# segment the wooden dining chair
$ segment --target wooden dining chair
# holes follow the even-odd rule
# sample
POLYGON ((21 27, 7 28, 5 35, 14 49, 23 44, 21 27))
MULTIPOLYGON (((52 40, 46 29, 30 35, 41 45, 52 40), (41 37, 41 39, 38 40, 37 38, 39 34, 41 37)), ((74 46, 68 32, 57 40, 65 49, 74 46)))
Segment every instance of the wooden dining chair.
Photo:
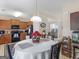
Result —
POLYGON ((61 54, 69 58, 72 58, 72 50, 73 52, 72 47, 72 41, 70 37, 63 37, 61 47, 61 54))

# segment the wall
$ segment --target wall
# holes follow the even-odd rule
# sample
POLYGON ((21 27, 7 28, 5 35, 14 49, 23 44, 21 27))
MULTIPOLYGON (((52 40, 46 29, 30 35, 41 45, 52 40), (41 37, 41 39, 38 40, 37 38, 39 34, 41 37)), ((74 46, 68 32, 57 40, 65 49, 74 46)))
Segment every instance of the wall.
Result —
MULTIPOLYGON (((62 35, 62 22, 60 16, 61 15, 56 15, 56 17, 52 18, 54 17, 48 17, 50 16, 46 17, 44 16, 46 15, 42 15, 41 14, 42 22, 46 23, 46 28, 45 28, 47 33, 48 32, 50 31, 50 24, 55 23, 57 24, 59 28, 58 32, 59 36, 59 39, 62 35)), ((33 30, 36 31, 42 32, 42 30, 40 26, 40 22, 34 22, 33 25, 33 30)))
MULTIPOLYGON (((76 12, 79 11, 79 2, 75 2, 77 3, 73 2, 75 3, 69 4, 64 6, 62 15, 63 27, 63 35, 65 36, 69 36, 67 35, 72 36, 72 31, 74 31, 70 29, 70 13, 76 12)), ((79 54, 75 54, 78 56, 79 56, 79 54)))
MULTIPOLYGON (((47 28, 47 31, 51 30, 49 28, 49 24, 50 24, 54 22, 60 23, 60 27, 59 32, 60 30, 60 36, 71 36, 72 34, 72 30, 70 30, 70 13, 71 13, 79 11, 79 2, 73 2, 71 3, 72 2, 69 3, 64 5, 61 12, 57 14, 52 17, 44 15, 41 14, 42 18, 43 18, 43 22, 45 22, 47 26, 46 30, 47 28)), ((37 23, 34 28, 34 30, 39 30, 40 28, 39 29, 39 24, 37 23)))
POLYGON ((65 36, 69 36, 67 35, 71 36, 72 34, 72 30, 70 28, 70 13, 76 12, 79 11, 79 4, 77 3, 73 3, 71 4, 65 5, 62 12, 62 17, 61 18, 63 22, 63 35, 65 36))

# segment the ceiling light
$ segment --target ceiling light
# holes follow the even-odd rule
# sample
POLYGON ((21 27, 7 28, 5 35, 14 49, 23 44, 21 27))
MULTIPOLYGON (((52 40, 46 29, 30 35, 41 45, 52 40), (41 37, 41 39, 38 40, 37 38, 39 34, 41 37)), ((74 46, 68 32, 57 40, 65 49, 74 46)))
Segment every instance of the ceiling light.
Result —
POLYGON ((23 15, 23 13, 21 12, 14 12, 14 16, 17 17, 19 17, 23 15))
POLYGON ((33 16, 31 19, 31 21, 36 22, 41 22, 43 20, 37 15, 38 13, 37 2, 37 0, 36 1, 36 16, 33 16))
POLYGON ((33 16, 31 19, 31 21, 36 22, 41 22, 42 21, 40 17, 38 16, 33 16))

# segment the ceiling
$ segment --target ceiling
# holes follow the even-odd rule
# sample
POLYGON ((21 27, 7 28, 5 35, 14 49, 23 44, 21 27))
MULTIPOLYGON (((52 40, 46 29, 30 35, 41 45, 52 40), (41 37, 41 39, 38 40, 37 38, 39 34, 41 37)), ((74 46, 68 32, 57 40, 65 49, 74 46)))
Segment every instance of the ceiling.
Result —
MULTIPOLYGON (((0 15, 4 15, 12 17, 11 16, 13 15, 9 14, 15 11, 19 11, 23 12, 25 16, 29 18, 31 17, 35 14, 36 10, 35 6, 36 8, 35 4, 36 6, 36 4, 36 0, 0 0, 0 12, 1 10, 0 15), (1 12, 2 12, 2 13, 1 14, 1 12)), ((72 4, 72 1, 74 3, 79 2, 79 0, 37 0, 37 6, 39 14, 39 15, 44 14, 49 16, 53 16, 58 14, 61 13, 65 5, 70 4, 72 4)))

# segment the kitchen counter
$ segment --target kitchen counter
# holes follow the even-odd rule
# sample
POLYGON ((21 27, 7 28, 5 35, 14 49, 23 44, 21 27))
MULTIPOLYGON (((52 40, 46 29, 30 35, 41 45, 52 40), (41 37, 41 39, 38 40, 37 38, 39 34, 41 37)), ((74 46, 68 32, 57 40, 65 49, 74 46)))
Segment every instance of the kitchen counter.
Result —
POLYGON ((51 40, 47 40, 43 41, 43 40, 39 43, 33 43, 31 39, 27 39, 29 40, 24 40, 15 44, 14 48, 15 50, 13 57, 15 59, 24 59, 28 58, 29 59, 33 59, 34 57, 34 56, 38 55, 38 59, 41 59, 41 56, 42 52, 45 52, 46 58, 47 59, 49 58, 47 57, 48 55, 46 51, 50 51, 51 50, 51 46, 55 45, 59 43, 60 43, 60 41, 54 40, 55 41, 51 40))

